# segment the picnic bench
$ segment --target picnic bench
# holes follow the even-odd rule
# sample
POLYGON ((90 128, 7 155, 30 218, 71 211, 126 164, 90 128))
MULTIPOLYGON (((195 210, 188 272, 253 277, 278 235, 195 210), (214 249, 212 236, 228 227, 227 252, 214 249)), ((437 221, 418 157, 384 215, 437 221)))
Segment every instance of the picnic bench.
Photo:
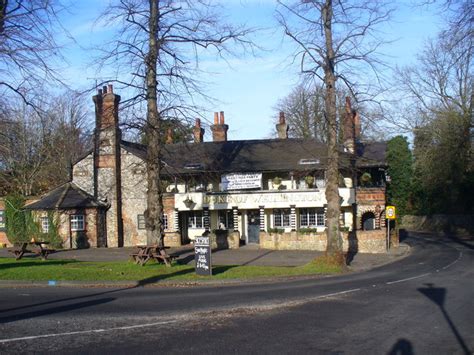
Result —
POLYGON ((137 245, 137 250, 133 252, 130 256, 134 261, 138 265, 144 266, 150 259, 154 259, 157 263, 164 263, 168 266, 170 266, 172 261, 178 256, 174 255, 170 255, 166 253, 166 249, 169 249, 169 247, 160 247, 156 245, 137 245))
POLYGON ((48 247, 49 242, 41 241, 34 241, 30 242, 15 243, 13 248, 8 250, 8 251, 14 255, 16 260, 20 260, 25 253, 34 253, 41 257, 42 260, 46 260, 49 254, 50 254, 56 251, 48 247), (28 245, 36 246, 36 249, 33 251, 27 249, 28 245))

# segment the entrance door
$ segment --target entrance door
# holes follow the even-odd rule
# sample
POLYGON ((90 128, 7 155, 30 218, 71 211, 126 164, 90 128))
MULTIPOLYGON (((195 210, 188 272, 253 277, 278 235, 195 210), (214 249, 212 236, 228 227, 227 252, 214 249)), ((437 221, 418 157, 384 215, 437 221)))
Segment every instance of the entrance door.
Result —
POLYGON ((260 214, 259 210, 249 210, 247 212, 248 228, 247 226, 248 238, 248 243, 259 243, 260 221, 260 214))

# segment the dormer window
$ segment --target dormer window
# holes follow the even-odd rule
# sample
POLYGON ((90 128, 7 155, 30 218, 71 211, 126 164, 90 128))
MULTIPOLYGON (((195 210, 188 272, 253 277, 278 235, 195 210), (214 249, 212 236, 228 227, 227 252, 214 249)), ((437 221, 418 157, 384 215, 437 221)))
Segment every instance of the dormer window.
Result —
POLYGON ((320 161, 319 159, 312 158, 310 159, 300 159, 298 163, 300 165, 317 165, 321 162, 320 161))
POLYGON ((204 169, 204 164, 200 163, 189 163, 184 165, 184 169, 193 170, 197 170, 204 169))

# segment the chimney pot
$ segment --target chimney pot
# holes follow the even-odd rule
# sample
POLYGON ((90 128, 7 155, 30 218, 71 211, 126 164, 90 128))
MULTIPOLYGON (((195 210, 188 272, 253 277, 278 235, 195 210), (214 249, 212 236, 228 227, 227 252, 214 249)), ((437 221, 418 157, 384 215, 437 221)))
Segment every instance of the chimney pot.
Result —
POLYGON ((276 128, 279 140, 280 139, 287 139, 288 137, 288 133, 289 127, 286 123, 284 112, 280 111, 279 116, 279 123, 276 124, 276 128))
POLYGON ((102 88, 104 94, 108 93, 107 92, 107 86, 103 86, 103 90, 102 88))
POLYGON ((198 118, 196 118, 194 130, 193 128, 194 140, 194 142, 197 143, 201 143, 203 142, 204 130, 205 129, 201 128, 201 120, 198 118))
POLYGON ((218 112, 215 112, 214 115, 214 124, 217 125, 219 124, 219 116, 218 112))
POLYGON ((167 131, 166 144, 172 144, 173 142, 173 135, 171 127, 170 129, 169 127, 167 131))
POLYGON ((350 97, 347 96, 345 99, 346 102, 345 105, 346 112, 349 113, 352 111, 351 106, 351 102, 350 97))
POLYGON ((102 89, 98 89, 98 95, 102 95, 103 91, 102 93, 102 89))
POLYGON ((225 124, 224 113, 224 111, 220 111, 220 124, 223 125, 225 124))
POLYGON ((109 93, 113 93, 113 86, 114 85, 110 84, 108 86, 108 91, 109 93))
POLYGON ((282 111, 280 111, 279 116, 279 122, 280 124, 284 124, 285 122, 285 113, 282 111))

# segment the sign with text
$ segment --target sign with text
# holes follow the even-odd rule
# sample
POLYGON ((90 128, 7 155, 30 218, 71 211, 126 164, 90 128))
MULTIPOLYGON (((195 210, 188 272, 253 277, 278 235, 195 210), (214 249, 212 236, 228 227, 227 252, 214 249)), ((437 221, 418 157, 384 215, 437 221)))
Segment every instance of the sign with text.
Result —
POLYGON ((200 236, 196 237, 194 245, 195 255, 195 266, 196 274, 199 275, 208 276, 212 275, 211 247, 210 238, 209 236, 200 236))
POLYGON ((5 210, 4 212, 4 210, 0 210, 0 231, 5 231, 6 229, 5 210))
POLYGON ((387 206, 386 209, 386 218, 389 219, 396 219, 396 210, 395 206, 387 206))
POLYGON ((232 174, 221 175, 221 183, 223 191, 234 190, 246 189, 257 188, 262 188, 262 173, 234 173, 232 174))

